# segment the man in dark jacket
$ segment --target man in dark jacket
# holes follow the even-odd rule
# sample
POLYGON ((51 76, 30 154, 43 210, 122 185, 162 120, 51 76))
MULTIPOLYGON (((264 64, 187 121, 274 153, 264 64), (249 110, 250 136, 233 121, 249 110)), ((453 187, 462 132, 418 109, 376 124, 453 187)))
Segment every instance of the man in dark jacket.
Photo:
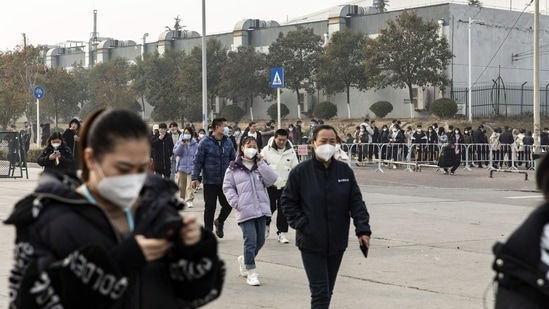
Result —
POLYGON ((455 172, 459 166, 461 162, 460 157, 458 152, 456 152, 455 143, 450 142, 444 146, 441 151, 439 158, 438 166, 444 169, 444 174, 448 174, 448 168, 451 167, 450 174, 455 176, 455 172))
POLYGON ((488 137, 486 136, 486 132, 483 125, 479 125, 477 130, 473 134, 473 142, 475 145, 475 149, 478 167, 479 168, 483 167, 482 163, 484 162, 488 166, 488 152, 489 154, 488 137))
POLYGON ((302 127, 302 121, 300 120, 299 119, 296 123, 294 133, 294 145, 301 145, 302 143, 303 134, 302 127))
POLYGON ((263 145, 263 142, 262 133, 257 130, 257 123, 253 121, 251 121, 248 126, 245 130, 241 137, 241 141, 242 140, 247 136, 251 136, 255 138, 257 143, 258 149, 262 149, 263 145))
POLYGON ((542 148, 542 150, 547 151, 547 148, 549 144, 549 128, 545 127, 541 133, 540 136, 540 144, 542 148))
POLYGON ((503 157, 504 159, 506 155, 507 157, 507 161, 508 167, 512 167, 512 148, 511 146, 514 142, 514 138, 511 130, 508 126, 504 126, 504 130, 503 131, 500 135, 499 140, 501 147, 503 157))
POLYGON ((212 121, 212 134, 200 141, 197 152, 193 161, 192 184, 193 189, 198 188, 199 183, 203 182, 203 192, 205 204, 204 217, 204 221, 205 229, 212 231, 215 223, 216 230, 215 233, 220 238, 224 238, 224 223, 232 209, 224 195, 222 186, 225 172, 228 168, 230 161, 235 161, 235 151, 232 141, 228 138, 229 130, 226 118, 217 118, 212 121), (221 205, 221 210, 217 219, 214 221, 217 199, 221 205))
POLYGON ((152 145, 153 158, 155 173, 161 175, 165 178, 170 178, 171 170, 171 158, 173 154, 173 150, 174 146, 171 134, 167 134, 167 130, 168 128, 166 123, 159 123, 159 134, 153 136, 152 145))

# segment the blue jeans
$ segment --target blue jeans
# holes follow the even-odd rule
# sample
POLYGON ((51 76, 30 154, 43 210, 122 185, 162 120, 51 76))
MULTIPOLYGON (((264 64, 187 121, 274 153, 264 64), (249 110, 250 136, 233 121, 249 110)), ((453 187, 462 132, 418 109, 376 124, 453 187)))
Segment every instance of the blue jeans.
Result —
POLYGON ((301 250, 302 261, 308 278, 311 297, 311 309, 324 309, 329 307, 337 275, 343 256, 344 251, 329 256, 306 252, 301 250))
POLYGON ((239 225, 243 233, 244 247, 244 262, 246 269, 256 269, 255 258, 260 250, 263 246, 265 242, 266 216, 262 217, 252 219, 239 223, 239 225))
POLYGON ((171 180, 175 180, 175 174, 177 173, 176 168, 176 157, 174 156, 172 156, 171 161, 170 178, 171 180))

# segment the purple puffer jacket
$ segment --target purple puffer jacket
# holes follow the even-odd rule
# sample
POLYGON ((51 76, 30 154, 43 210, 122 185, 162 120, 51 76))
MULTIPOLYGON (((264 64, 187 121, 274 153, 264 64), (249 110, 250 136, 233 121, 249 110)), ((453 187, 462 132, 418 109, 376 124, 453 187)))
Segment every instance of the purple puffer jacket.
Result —
POLYGON ((174 147, 173 152, 177 158, 176 171, 182 172, 187 174, 191 174, 193 169, 193 161, 198 148, 198 142, 193 137, 191 140, 184 144, 180 138, 174 147))
POLYGON ((236 211, 236 217, 237 223, 264 216, 271 217, 270 203, 267 188, 275 183, 278 176, 267 163, 263 160, 253 166, 250 170, 242 164, 242 158, 238 155, 236 160, 230 163, 224 177, 223 186, 223 191, 229 203, 236 211))

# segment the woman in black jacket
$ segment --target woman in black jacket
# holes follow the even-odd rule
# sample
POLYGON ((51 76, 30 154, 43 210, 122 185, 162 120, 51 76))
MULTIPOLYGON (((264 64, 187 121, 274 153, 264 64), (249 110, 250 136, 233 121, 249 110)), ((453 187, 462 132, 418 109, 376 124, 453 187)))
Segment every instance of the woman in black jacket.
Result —
POLYGON ((220 295, 224 274, 223 262, 218 258, 216 240, 212 233, 204 231, 193 216, 181 217, 178 212, 181 205, 174 196, 177 191, 175 183, 146 172, 150 154, 149 129, 136 113, 119 109, 96 111, 89 116, 80 132, 82 172, 80 179, 68 174, 60 176, 48 173, 42 175, 37 189, 18 203, 6 223, 16 225, 15 263, 10 275, 10 308, 114 308, 118 309, 195 308, 216 298, 220 295))
POLYGON ((281 206, 290 226, 296 230, 296 246, 300 249, 303 263, 309 282, 312 308, 328 308, 329 306, 339 267, 348 244, 350 217, 352 217, 359 245, 366 251, 369 246, 371 232, 369 222, 369 215, 352 169, 346 163, 333 159, 336 149, 337 133, 333 127, 326 125, 320 125, 314 129, 311 144, 314 150, 314 156, 298 165, 290 172, 289 177, 281 198, 281 206))
POLYGON ((40 166, 44 167, 44 171, 49 172, 54 172, 62 174, 66 172, 75 171, 75 161, 72 152, 63 141, 62 134, 58 132, 54 132, 48 139, 46 143, 47 145, 38 159, 37 162, 40 166))

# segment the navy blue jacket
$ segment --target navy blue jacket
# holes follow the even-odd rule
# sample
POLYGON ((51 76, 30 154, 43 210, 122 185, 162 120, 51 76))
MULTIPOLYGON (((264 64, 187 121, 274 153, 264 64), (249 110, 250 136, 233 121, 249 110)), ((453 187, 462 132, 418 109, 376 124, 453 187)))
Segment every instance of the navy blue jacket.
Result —
POLYGON ((370 235, 369 215, 353 171, 346 163, 334 159, 326 169, 321 162, 313 158, 301 163, 291 171, 281 199, 281 206, 290 226, 296 230, 296 246, 305 251, 322 255, 338 253, 344 251, 348 245, 350 220, 352 216, 356 235, 370 235))
POLYGON ((235 150, 233 144, 229 138, 224 136, 221 140, 217 141, 213 135, 209 135, 200 141, 193 163, 192 180, 198 180, 205 184, 216 184, 221 185, 223 182, 225 172, 228 167, 230 162, 235 160, 235 150))

